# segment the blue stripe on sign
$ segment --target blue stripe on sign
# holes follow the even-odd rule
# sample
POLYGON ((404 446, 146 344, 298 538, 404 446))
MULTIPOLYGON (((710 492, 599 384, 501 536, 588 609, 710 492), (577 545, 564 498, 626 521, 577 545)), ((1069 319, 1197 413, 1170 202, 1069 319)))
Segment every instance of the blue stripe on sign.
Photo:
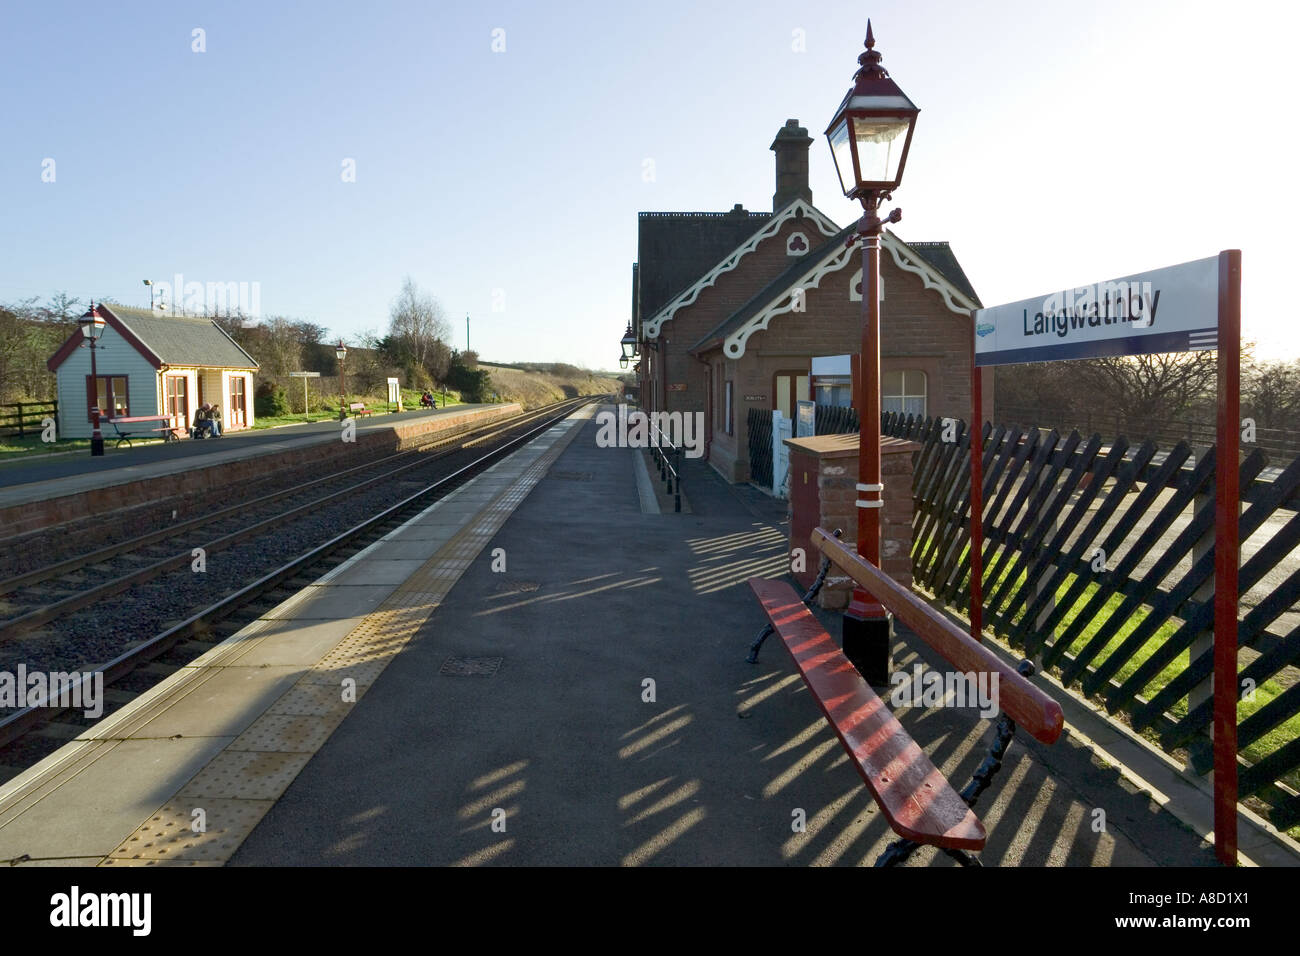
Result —
POLYGON ((1214 335, 1217 342, 1217 328, 1186 330, 1097 341, 1087 341, 976 353, 975 367, 986 367, 1013 364, 1185 351, 1189 350, 1193 336, 1214 335))

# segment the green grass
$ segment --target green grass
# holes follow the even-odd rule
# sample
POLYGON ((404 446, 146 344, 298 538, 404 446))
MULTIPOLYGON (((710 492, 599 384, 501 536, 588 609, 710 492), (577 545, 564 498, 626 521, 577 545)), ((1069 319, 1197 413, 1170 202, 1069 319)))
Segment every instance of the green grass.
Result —
MULTIPOLYGON (((321 403, 312 409, 309 415, 298 413, 281 416, 255 417, 253 430, 311 422, 339 420, 339 401, 335 397, 321 403)), ((349 404, 361 402, 374 411, 374 418, 389 414, 389 405, 386 394, 381 396, 365 395, 348 395, 345 400, 349 404)), ((403 411, 419 410, 421 390, 401 389, 403 411)), ((446 394, 446 407, 462 404, 459 393, 449 390, 446 394)), ((435 392, 434 397, 438 408, 443 407, 443 392, 435 392)), ((290 396, 290 405, 294 401, 290 396)), ((298 401, 301 405, 301 394, 298 401)))
MULTIPOLYGON (((1121 684, 1139 670, 1180 628, 1182 621, 1176 618, 1161 622, 1146 641, 1121 665, 1111 679, 1121 684)), ((1241 754, 1247 761, 1257 762, 1300 737, 1300 714, 1296 714, 1242 749, 1241 754)), ((1075 656, 1103 629, 1124 604, 1124 595, 1112 594, 1095 610, 1065 650, 1075 656)), ((1152 607, 1140 605, 1123 622, 1088 664, 1095 668, 1105 662, 1152 613, 1152 607)), ((1143 699, 1150 700, 1189 667, 1190 652, 1184 649, 1137 691, 1143 699)), ((1263 708, 1285 691, 1274 680, 1266 680, 1256 688, 1253 699, 1238 702, 1238 723, 1263 708)), ((1099 589, 1096 583, 1087 583, 1078 598, 1064 612, 1055 632, 1058 636, 1065 633, 1087 609, 1099 589)), ((1014 560, 1007 560, 994 578, 985 577, 985 600, 996 591, 1009 574, 1014 560)), ((999 603, 998 611, 1005 610, 1011 598, 1029 586, 1026 572, 1021 571, 999 603)), ((1078 576, 1070 572, 1056 590, 1056 601, 1063 605, 1078 576)), ((1181 697, 1168 711, 1179 720, 1188 713, 1187 697, 1181 697)), ((1300 767, 1280 778, 1291 787, 1300 789, 1300 767)), ((1017 624, 1023 619, 1028 600, 1012 618, 1017 624)), ((1143 732, 1146 738, 1158 744, 1156 733, 1149 729, 1143 732)), ((961 562, 966 563, 969 550, 968 546, 962 551, 961 562)), ((1289 832, 1294 837, 1300 837, 1300 826, 1289 832)), ((968 573, 962 578, 962 588, 968 586, 968 573)), ((914 555, 922 553, 924 549, 914 549, 914 555)))

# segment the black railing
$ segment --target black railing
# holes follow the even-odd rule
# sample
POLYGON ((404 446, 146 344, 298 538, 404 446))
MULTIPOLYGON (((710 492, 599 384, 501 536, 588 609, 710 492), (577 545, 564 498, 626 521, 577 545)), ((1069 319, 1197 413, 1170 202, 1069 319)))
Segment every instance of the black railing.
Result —
POLYGON ((681 513, 681 480, 680 475, 681 447, 673 444, 664 433, 657 428, 652 415, 650 419, 651 431, 651 451, 654 462, 659 471, 660 480, 665 483, 665 493, 674 496, 674 512, 681 513))
POLYGON ((770 490, 773 480, 772 443, 772 411, 765 409, 751 408, 748 413, 748 443, 751 481, 770 490))

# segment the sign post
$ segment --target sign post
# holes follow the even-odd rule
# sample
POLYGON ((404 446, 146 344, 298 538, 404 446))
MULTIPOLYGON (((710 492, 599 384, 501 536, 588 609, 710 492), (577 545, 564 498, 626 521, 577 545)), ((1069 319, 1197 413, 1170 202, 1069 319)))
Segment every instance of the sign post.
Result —
POLYGON ((398 413, 402 411, 399 378, 387 377, 387 387, 389 408, 390 414, 393 410, 392 406, 396 404, 398 413))
POLYGON ((1237 647, 1239 571, 1240 303, 1241 251, 1229 250, 1212 257, 975 311, 973 326, 970 553, 971 566, 970 613, 972 636, 978 640, 982 629, 982 529, 983 513, 981 369, 998 365, 1174 352, 1218 350, 1215 483, 1214 676, 1213 682, 1214 826, 1216 857, 1229 867, 1237 864, 1237 704, 1238 698, 1237 647))
POLYGON ((320 378, 320 372, 312 372, 300 371, 288 373, 292 377, 299 377, 303 379, 304 385, 304 415, 310 423, 309 414, 308 378, 320 378))

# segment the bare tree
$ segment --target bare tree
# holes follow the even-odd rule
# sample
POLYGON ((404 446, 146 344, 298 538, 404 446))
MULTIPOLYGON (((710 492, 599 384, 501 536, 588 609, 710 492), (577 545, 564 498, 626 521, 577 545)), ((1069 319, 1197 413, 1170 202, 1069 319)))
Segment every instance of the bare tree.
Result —
POLYGON ((1281 428, 1294 429, 1300 425, 1300 360, 1251 363, 1243 369, 1241 393, 1243 409, 1253 416, 1261 428, 1281 428))
POLYGON ((401 291, 394 301, 390 311, 389 339, 399 347, 416 367, 438 378, 435 369, 431 367, 431 360, 439 359, 437 344, 445 342, 450 334, 450 326, 440 305, 432 296, 421 291, 408 275, 404 281, 401 291))

